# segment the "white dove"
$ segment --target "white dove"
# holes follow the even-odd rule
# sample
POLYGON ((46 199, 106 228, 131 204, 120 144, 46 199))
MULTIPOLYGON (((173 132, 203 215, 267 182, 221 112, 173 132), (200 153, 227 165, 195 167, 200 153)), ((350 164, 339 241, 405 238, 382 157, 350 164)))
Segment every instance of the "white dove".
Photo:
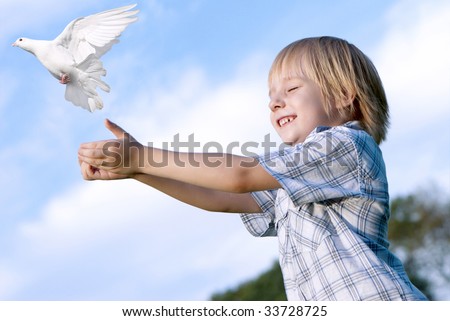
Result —
POLYGON ((118 38, 129 24, 136 21, 139 10, 128 11, 136 6, 135 4, 102 12, 85 17, 78 18, 69 23, 60 35, 52 41, 36 40, 25 38, 18 38, 12 45, 23 49, 33 54, 52 75, 66 85, 65 99, 92 112, 97 109, 103 108, 103 100, 95 90, 99 87, 106 92, 110 92, 110 87, 100 78, 107 74, 100 59, 115 43, 119 42, 118 38))

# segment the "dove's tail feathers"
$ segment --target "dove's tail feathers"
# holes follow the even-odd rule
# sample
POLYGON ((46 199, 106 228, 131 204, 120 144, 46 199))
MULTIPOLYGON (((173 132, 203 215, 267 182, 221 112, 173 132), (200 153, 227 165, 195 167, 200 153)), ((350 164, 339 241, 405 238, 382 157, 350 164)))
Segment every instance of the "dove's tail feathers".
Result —
POLYGON ((96 96, 88 95, 80 86, 73 82, 71 82, 66 85, 65 98, 69 101, 73 103, 74 105, 79 106, 91 112, 97 109, 102 109, 103 105, 101 98, 98 94, 96 96))
POLYGON ((101 77, 106 75, 106 71, 103 67, 102 62, 94 55, 90 55, 81 63, 77 67, 77 74, 71 82, 67 84, 65 96, 66 100, 70 101, 74 104, 82 107, 92 112, 98 109, 103 109, 103 102, 101 96, 96 92, 97 87, 101 88, 103 91, 107 92, 111 91, 109 85, 104 82, 101 77))
POLYGON ((103 91, 108 92, 110 91, 110 87, 101 79, 102 76, 106 76, 106 71, 103 67, 103 65, 101 61, 93 55, 91 55, 83 62, 77 67, 86 74, 89 81, 87 85, 91 87, 94 86, 93 90, 95 91, 95 86, 99 86, 103 91))

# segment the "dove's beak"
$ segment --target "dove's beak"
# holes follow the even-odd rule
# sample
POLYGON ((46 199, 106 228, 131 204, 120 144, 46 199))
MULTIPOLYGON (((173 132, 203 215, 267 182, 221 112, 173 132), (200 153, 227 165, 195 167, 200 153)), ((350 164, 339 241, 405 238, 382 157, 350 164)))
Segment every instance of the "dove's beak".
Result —
POLYGON ((17 43, 15 42, 11 44, 13 45, 11 46, 16 47, 17 45, 17 43))

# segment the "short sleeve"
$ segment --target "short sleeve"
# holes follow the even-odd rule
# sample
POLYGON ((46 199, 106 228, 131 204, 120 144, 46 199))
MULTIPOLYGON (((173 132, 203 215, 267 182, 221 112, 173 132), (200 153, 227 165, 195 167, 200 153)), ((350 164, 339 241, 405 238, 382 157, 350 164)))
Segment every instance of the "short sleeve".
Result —
POLYGON ((277 236, 275 225, 275 201, 277 190, 269 190, 265 191, 252 192, 252 196, 260 207, 263 213, 248 213, 240 214, 242 220, 245 226, 250 233, 254 236, 260 237, 271 236, 277 236))
POLYGON ((304 143, 287 147, 263 156, 259 158, 260 164, 276 179, 287 193, 296 207, 306 203, 310 203, 358 195, 360 194, 360 188, 358 172, 358 154, 354 143, 350 136, 343 132, 333 128, 326 130, 313 132, 307 138, 304 143))

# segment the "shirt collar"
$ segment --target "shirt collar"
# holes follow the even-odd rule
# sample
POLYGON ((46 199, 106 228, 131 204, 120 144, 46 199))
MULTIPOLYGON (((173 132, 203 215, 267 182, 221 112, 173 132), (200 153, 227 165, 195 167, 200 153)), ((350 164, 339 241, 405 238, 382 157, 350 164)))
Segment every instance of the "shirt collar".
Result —
MULTIPOLYGON (((341 125, 339 126, 341 126, 357 130, 363 130, 362 125, 361 127, 360 121, 355 120, 353 121, 349 121, 341 125)), ((319 133, 320 132, 325 131, 331 128, 330 126, 318 126, 313 130, 311 134, 319 133)))

